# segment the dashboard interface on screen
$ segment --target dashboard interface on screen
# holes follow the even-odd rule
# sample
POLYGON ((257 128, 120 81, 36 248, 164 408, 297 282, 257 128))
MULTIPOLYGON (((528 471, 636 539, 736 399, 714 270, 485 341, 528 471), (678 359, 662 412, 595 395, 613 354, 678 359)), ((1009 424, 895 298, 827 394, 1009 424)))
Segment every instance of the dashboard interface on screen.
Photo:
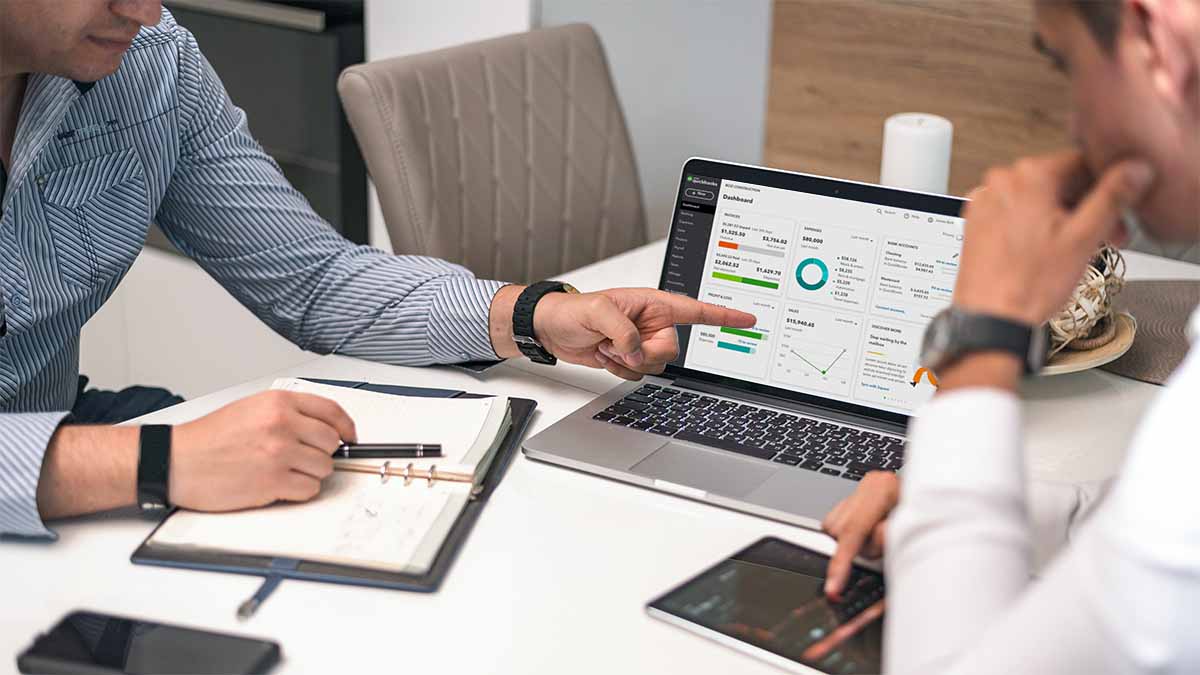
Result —
POLYGON ((759 322, 751 329, 695 327, 680 330, 680 356, 673 365, 908 416, 934 394, 935 380, 919 366, 919 349, 924 330, 935 314, 950 303, 961 251, 963 222, 962 218, 685 172, 663 277, 663 289, 755 314, 759 322))

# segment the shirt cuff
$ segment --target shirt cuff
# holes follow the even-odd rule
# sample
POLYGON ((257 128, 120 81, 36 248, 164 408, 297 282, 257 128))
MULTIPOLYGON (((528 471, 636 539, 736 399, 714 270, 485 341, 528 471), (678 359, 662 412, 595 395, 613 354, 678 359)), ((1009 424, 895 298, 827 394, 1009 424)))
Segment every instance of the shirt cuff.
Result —
POLYGON ((980 388, 960 390, 937 396, 920 410, 910 426, 905 466, 902 470, 905 492, 915 489, 967 488, 992 494, 1015 494, 1023 489, 1023 455, 1021 451, 1021 412, 1019 399, 1009 391, 980 388))
POLYGON ((37 489, 45 453, 52 437, 68 413, 64 412, 0 414, 0 537, 56 540, 58 535, 46 527, 41 518, 37 504, 37 489))
POLYGON ((491 343, 489 318, 491 303, 498 290, 509 284, 498 281, 479 280, 468 277, 453 276, 444 278, 429 313, 428 326, 429 348, 434 361, 440 363, 453 363, 477 361, 500 361, 491 343))

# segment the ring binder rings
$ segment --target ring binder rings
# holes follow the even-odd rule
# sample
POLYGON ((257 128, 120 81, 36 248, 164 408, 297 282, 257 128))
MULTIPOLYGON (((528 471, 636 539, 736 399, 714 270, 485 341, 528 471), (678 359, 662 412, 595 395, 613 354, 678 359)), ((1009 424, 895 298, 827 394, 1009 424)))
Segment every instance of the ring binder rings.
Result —
MULTIPOLYGON (((153 531, 131 556, 131 562, 138 564, 262 576, 269 576, 420 592, 435 592, 443 582, 492 492, 496 489, 515 455, 537 405, 534 400, 509 398, 511 423, 491 464, 442 542, 428 570, 422 573, 401 572, 308 560, 287 560, 266 556, 224 553, 204 550, 169 549, 149 546, 148 542, 155 536, 153 531)), ((394 386, 355 382, 313 379, 318 383, 405 396, 426 396, 436 398, 481 398, 485 396, 461 391, 394 386)), ((403 476, 403 470, 390 466, 384 471, 390 477, 403 476)), ((414 470, 410 474, 410 479, 429 479, 414 470)), ((450 474, 437 470, 435 482, 450 474)), ((380 474, 379 468, 371 464, 370 473, 380 474)))
POLYGON ((346 462, 335 463, 335 470, 361 473, 378 474, 382 483, 387 483, 389 478, 394 476, 405 478, 404 485, 408 486, 413 479, 426 479, 430 486, 439 481, 471 483, 475 480, 472 475, 457 472, 439 471, 436 465, 431 466, 428 470, 414 468, 413 463, 408 462, 403 470, 396 470, 391 468, 391 461, 386 461, 381 465, 377 466, 369 464, 357 464, 346 462))

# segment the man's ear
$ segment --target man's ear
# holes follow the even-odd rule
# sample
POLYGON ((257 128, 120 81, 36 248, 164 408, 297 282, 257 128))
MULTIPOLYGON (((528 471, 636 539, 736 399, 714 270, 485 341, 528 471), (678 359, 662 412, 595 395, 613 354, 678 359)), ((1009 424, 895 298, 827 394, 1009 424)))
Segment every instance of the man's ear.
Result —
POLYGON ((1154 92, 1177 111, 1183 109, 1194 115, 1199 114, 1197 97, 1200 93, 1200 65, 1197 61, 1196 39, 1194 23, 1197 19, 1194 6, 1189 6, 1190 0, 1128 0, 1123 9, 1121 39, 1133 41, 1135 57, 1139 66, 1145 69, 1154 92))

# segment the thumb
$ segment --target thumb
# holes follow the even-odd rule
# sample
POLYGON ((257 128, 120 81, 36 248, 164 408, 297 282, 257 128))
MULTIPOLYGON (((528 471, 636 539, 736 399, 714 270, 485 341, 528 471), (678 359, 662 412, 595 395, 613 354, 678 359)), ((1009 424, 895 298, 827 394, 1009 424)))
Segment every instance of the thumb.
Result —
POLYGON ((637 365, 642 362, 641 339, 637 326, 615 303, 602 295, 598 299, 587 317, 591 330, 600 334, 612 342, 612 351, 627 358, 631 365, 637 365))
POLYGON ((1081 202, 1065 226, 1066 234, 1081 243, 1093 244, 1110 237, 1124 211, 1137 205, 1148 191, 1155 178, 1155 172, 1151 165, 1141 160, 1124 160, 1108 168, 1081 202))

